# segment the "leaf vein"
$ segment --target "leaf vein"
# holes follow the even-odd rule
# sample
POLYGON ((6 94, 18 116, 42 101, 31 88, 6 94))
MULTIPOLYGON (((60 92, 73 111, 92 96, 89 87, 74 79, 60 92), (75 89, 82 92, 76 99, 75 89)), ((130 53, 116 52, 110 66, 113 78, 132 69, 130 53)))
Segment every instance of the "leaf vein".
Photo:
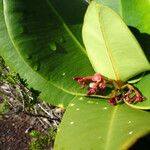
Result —
POLYGON ((63 20, 61 16, 60 16, 56 10, 50 2, 49 0, 45 0, 47 1, 47 3, 52 10, 58 18, 59 20, 62 24, 64 28, 68 33, 70 36, 82 51, 83 53, 87 55, 84 48, 73 34, 72 31, 71 31, 63 20))
POLYGON ((117 71, 117 69, 113 61, 113 57, 111 53, 111 48, 109 47, 107 42, 106 41, 106 36, 105 31, 104 31, 102 22, 103 22, 101 15, 101 13, 98 13, 99 15, 100 22, 99 20, 101 32, 103 37, 107 52, 108 56, 109 59, 113 69, 114 75, 116 77, 116 81, 117 79, 119 82, 120 78, 119 75, 117 71))
POLYGON ((113 130, 113 126, 115 121, 116 113, 118 109, 118 106, 114 106, 116 107, 114 108, 112 114, 110 118, 108 129, 108 131, 106 137, 106 143, 105 150, 108 150, 110 145, 110 143, 112 136, 111 137, 113 130))
MULTIPOLYGON (((10 41, 11 41, 14 48, 18 54, 20 58, 21 58, 25 65, 27 65, 34 73, 35 71, 31 66, 30 68, 30 66, 22 57, 19 51, 17 46, 16 45, 13 39, 13 37, 11 33, 7 19, 6 10, 7 12, 7 6, 6 8, 7 4, 6 6, 5 1, 3 1, 3 8, 4 12, 3 10, 4 18, 4 19, 6 27, 10 41)), ((72 92, 67 90, 62 87, 60 87, 49 81, 48 80, 49 84, 50 84, 58 89, 59 89, 65 92, 66 93, 70 94, 71 95, 85 96, 85 94, 83 94, 72 92)), ((42 79, 47 81, 45 78, 38 73, 36 71, 36 74, 38 74, 42 79)), ((83 47, 81 45, 78 46, 83 47)), ((78 44, 80 44, 79 41, 78 44)), ((85 51, 84 53, 86 54, 85 51)))

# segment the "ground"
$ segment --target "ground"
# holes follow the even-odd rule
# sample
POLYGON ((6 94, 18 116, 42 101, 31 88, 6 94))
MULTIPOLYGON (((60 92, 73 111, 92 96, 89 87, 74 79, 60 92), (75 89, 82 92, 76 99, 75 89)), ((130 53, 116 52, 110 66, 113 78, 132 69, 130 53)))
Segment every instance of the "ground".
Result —
POLYGON ((7 118, 3 119, 0 120, 0 150, 19 150, 23 149, 24 150, 28 150, 29 148, 29 144, 31 141, 31 136, 25 132, 30 128, 31 122, 31 118, 26 115, 22 114, 18 114, 20 115, 14 116, 14 115, 7 118))
POLYGON ((56 132, 59 125, 64 112, 62 108, 55 107, 43 101, 38 98, 40 93, 34 89, 28 87, 27 81, 23 79, 16 73, 10 73, 9 68, 5 66, 4 60, 0 56, 0 150, 52 150, 56 132))

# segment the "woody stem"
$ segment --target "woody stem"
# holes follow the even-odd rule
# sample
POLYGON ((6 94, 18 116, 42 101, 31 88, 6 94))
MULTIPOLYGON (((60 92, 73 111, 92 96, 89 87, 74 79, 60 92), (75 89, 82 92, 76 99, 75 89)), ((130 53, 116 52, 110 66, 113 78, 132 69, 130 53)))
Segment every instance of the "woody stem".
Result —
POLYGON ((134 88, 135 87, 129 84, 125 84, 125 85, 121 87, 122 90, 126 88, 127 88, 134 91, 136 95, 140 95, 140 93, 134 88))

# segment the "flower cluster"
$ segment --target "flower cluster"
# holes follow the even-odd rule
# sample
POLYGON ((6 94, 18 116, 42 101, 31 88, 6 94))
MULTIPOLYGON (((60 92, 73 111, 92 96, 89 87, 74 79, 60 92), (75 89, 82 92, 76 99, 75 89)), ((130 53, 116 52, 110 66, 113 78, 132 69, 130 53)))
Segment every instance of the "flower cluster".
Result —
POLYGON ((141 102, 146 98, 140 94, 140 92, 131 85, 130 84, 126 84, 120 87, 119 86, 116 81, 113 81, 103 77, 101 74, 97 73, 95 75, 91 76, 86 76, 74 77, 73 79, 78 82, 81 86, 81 88, 83 88, 87 87, 88 90, 87 93, 88 96, 93 95, 98 95, 103 92, 100 91, 104 91, 106 89, 107 83, 113 85, 114 89, 111 96, 108 100, 108 101, 111 105, 115 105, 121 101, 125 101, 129 103, 134 103, 141 102))
POLYGON ((106 81, 101 74, 97 73, 93 76, 88 76, 84 77, 80 76, 82 77, 74 77, 73 79, 77 81, 81 86, 81 88, 84 88, 86 85, 88 88, 87 96, 88 95, 97 94, 98 92, 104 90, 106 87, 106 81))
POLYGON ((128 92, 125 92, 120 90, 119 93, 121 92, 121 94, 117 95, 118 94, 114 94, 110 99, 109 97, 108 101, 111 105, 115 105, 119 102, 121 101, 125 101, 131 104, 132 103, 142 102, 142 101, 146 98, 139 93, 139 92, 129 89, 128 92))
POLYGON ((145 97, 140 94, 137 90, 133 89, 128 89, 128 90, 124 95, 123 97, 125 101, 129 102, 127 103, 131 103, 142 102, 143 101, 145 97))

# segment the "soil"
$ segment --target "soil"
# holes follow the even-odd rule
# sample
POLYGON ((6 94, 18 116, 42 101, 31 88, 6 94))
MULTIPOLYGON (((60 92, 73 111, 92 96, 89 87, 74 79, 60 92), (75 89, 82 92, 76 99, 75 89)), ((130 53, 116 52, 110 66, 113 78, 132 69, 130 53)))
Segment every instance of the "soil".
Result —
POLYGON ((30 137, 27 133, 26 135, 26 130, 29 128, 30 124, 29 118, 25 115, 22 114, 22 115, 16 117, 12 117, 12 116, 8 118, 4 119, 3 118, 0 122, 0 150, 19 150, 24 149, 22 150, 27 150, 29 149, 30 137))
MULTIPOLYGON (((15 113, 10 111, 9 114, 2 118, 0 118, 0 150, 28 150, 30 149, 31 137, 29 133, 33 130, 39 131, 40 133, 47 134, 47 130, 49 127, 50 126, 45 126, 44 123, 42 124, 41 125, 42 117, 40 121, 39 119, 41 118, 37 117, 33 117, 22 112, 21 112, 18 114, 13 114, 15 113)), ((52 148, 49 144, 45 149, 46 150, 52 150, 52 148)))
MULTIPOLYGON (((27 85, 26 80, 22 79, 19 75, 19 74, 9 72, 9 68, 5 66, 4 60, 0 57, 0 104, 6 104, 6 109, 4 106, 4 110, 0 110, 0 150, 28 150, 30 149, 30 145, 32 141, 30 134, 31 130, 35 130, 39 132, 43 135, 48 136, 49 134, 49 129, 51 129, 56 132, 57 128, 61 121, 62 117, 64 113, 64 109, 56 107, 47 103, 43 101, 38 98, 39 94, 39 92, 31 88, 28 88, 27 85)), ((50 135, 49 139, 53 138, 52 139, 51 143, 45 146, 45 142, 44 144, 45 148, 40 150, 52 150, 53 148, 52 146, 54 142, 55 135, 50 135)), ((36 150, 38 149, 33 149, 36 150)))

